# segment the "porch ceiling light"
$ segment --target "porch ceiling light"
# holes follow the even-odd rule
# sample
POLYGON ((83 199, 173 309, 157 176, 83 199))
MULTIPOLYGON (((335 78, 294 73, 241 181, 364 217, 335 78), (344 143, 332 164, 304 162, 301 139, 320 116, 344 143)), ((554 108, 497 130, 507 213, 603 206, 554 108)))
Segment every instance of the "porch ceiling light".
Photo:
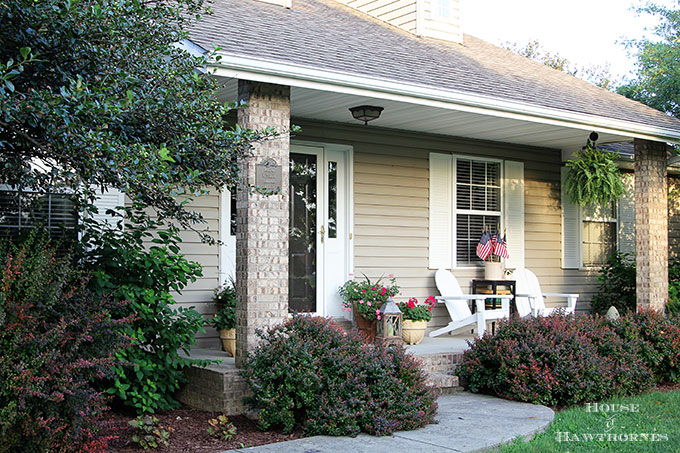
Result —
POLYGON ((374 120, 380 117, 381 113, 384 109, 383 107, 363 105, 361 106, 353 107, 349 109, 352 114, 353 118, 354 118, 360 121, 364 121, 365 125, 370 121, 374 120))

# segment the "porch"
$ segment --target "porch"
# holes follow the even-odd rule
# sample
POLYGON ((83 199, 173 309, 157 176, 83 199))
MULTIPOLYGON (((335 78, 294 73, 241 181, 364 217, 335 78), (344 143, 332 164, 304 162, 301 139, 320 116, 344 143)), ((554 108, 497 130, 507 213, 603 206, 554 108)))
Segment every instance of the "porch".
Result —
MULTIPOLYGON (((249 391, 246 382, 240 375, 234 359, 224 352, 213 349, 197 349, 191 351, 190 358, 205 360, 218 360, 222 362, 204 367, 191 367, 185 371, 188 382, 178 395, 178 400, 184 404, 197 409, 219 412, 229 415, 245 413, 247 409, 243 402, 243 398, 249 395, 249 391)), ((463 353, 468 347, 468 341, 472 341, 473 335, 445 335, 435 338, 425 337, 419 345, 405 346, 406 351, 420 362, 422 370, 428 374, 428 382, 443 394, 455 393, 461 390, 457 376, 452 375, 462 359, 463 353)))

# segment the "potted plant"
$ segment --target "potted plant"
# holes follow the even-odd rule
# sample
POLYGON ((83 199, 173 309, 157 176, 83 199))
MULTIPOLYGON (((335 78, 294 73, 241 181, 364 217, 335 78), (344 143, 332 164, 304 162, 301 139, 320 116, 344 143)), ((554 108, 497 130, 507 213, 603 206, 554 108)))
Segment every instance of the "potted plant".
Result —
POLYGON ((624 194, 625 190, 621 174, 615 160, 618 153, 609 153, 601 150, 589 139, 585 148, 575 154, 576 159, 568 161, 566 165, 569 169, 565 182, 565 189, 573 203, 583 206, 590 204, 607 204, 617 200, 624 194))
POLYGON ((385 284, 379 279, 372 283, 369 278, 365 276, 363 280, 349 280, 342 285, 339 289, 339 293, 343 299, 343 311, 353 311, 355 320, 360 333, 365 337, 368 342, 374 342, 376 333, 376 322, 381 319, 380 307, 386 302, 388 297, 396 296, 399 292, 399 288, 394 277, 391 274, 385 284))
POLYGON ((411 298, 406 302, 402 302, 397 304, 403 315, 402 337, 405 343, 411 345, 418 344, 422 341, 428 323, 432 317, 432 309, 436 302, 435 298, 431 296, 426 299, 424 304, 420 304, 416 298, 411 298))
POLYGON ((213 317, 211 322, 214 327, 218 330, 224 351, 231 357, 235 356, 236 324, 235 319, 236 295, 233 280, 228 283, 215 289, 213 300, 220 308, 218 312, 213 317))

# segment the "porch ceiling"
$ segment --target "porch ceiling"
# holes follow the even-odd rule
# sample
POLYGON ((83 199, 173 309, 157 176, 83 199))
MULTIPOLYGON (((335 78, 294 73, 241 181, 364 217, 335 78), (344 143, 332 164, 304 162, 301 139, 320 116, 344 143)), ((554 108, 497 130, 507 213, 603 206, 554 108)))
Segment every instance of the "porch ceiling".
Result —
MULTIPOLYGON (((486 114, 469 111, 464 106, 448 105, 435 105, 445 103, 414 103, 377 96, 373 97, 357 94, 341 93, 310 88, 291 86, 291 113, 292 117, 359 125, 357 120, 353 119, 348 108, 364 104, 382 106, 384 110, 380 118, 371 122, 368 126, 429 133, 532 146, 566 150, 577 150, 583 146, 589 133, 594 131, 600 134, 599 144, 632 141, 632 136, 604 131, 589 125, 577 126, 567 126, 545 119, 530 120, 514 118, 512 114, 498 115, 493 112, 486 114)), ((222 78, 219 100, 232 102, 237 100, 237 79, 222 78)))

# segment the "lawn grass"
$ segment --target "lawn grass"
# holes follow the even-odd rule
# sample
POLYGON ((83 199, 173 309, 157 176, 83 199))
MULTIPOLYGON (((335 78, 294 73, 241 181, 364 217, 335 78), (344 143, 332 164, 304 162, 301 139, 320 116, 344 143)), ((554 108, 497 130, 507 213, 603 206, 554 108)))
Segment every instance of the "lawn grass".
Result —
POLYGON ((656 391, 632 397, 616 398, 598 403, 600 409, 604 403, 609 405, 609 412, 593 411, 594 405, 590 405, 591 413, 586 406, 572 408, 556 413, 555 420, 546 431, 527 443, 520 440, 497 450, 504 453, 511 452, 581 452, 604 451, 629 452, 680 452, 680 390, 675 391, 656 391), (625 405, 630 409, 638 408, 637 412, 611 410, 614 404, 625 405), (636 434, 637 440, 631 440, 636 434), (652 442, 653 437, 658 440, 652 442))

